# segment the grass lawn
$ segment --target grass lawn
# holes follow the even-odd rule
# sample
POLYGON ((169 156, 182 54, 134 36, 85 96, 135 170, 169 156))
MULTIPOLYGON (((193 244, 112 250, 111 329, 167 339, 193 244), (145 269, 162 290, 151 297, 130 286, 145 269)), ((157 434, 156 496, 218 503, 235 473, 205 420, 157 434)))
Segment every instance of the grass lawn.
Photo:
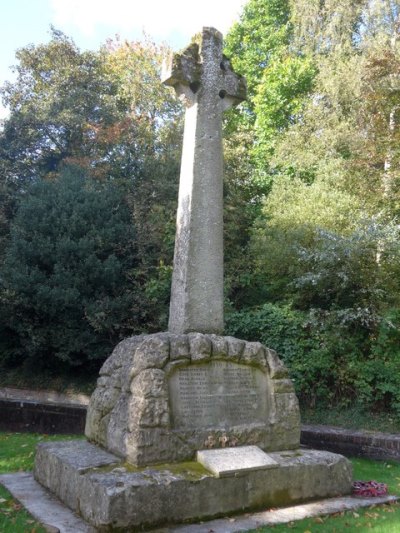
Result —
MULTIPOLYGON (((315 533, 336 533, 358 531, 372 531, 376 533, 400 533, 400 503, 388 505, 375 506, 354 511, 343 512, 325 517, 320 517, 269 527, 257 528, 256 532, 261 533, 273 531, 278 532, 315 533)), ((386 483, 390 494, 400 495, 400 463, 394 462, 380 462, 357 458, 352 460, 354 471, 354 479, 365 480, 374 480, 386 483)))
MULTIPOLYGON (((286 532, 291 531, 301 533, 329 533, 347 531, 367 531, 371 530, 378 533, 400 533, 400 504, 372 507, 354 512, 339 513, 333 516, 310 519, 266 528, 259 528, 257 532, 286 532)), ((32 470, 35 449, 38 442, 48 440, 64 440, 78 437, 54 436, 11 433, 0 433, 0 474, 4 473, 28 470, 32 470)), ((0 485, 0 532, 5 533, 45 533, 44 529, 16 502, 4 488, 0 485)), ((354 468, 354 479, 367 480, 374 480, 387 483, 390 494, 400 494, 400 463, 392 462, 380 462, 357 458, 352 460, 354 468)))
MULTIPOLYGON (((63 440, 76 437, 37 435, 36 434, 0 433, 0 474, 12 472, 31 470, 33 469, 33 462, 36 445, 40 442, 48 440, 63 440)), ((9 493, 1 484, 0 487, 0 533, 46 533, 44 528, 39 525, 9 493)))

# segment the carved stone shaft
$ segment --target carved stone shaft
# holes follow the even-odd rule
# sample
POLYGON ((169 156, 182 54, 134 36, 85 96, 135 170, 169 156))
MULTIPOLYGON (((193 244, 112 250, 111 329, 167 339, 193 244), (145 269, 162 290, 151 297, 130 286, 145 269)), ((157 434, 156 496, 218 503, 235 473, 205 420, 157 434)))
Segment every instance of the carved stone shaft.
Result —
POLYGON ((164 75, 164 83, 174 87, 178 95, 184 100, 186 107, 185 124, 181 168, 174 261, 170 306, 169 331, 176 333, 199 332, 222 333, 224 328, 223 307, 223 178, 222 125, 222 112, 245 98, 246 88, 244 79, 233 72, 227 59, 222 52, 223 43, 221 34, 213 28, 203 28, 201 36, 182 52, 172 57, 164 75))

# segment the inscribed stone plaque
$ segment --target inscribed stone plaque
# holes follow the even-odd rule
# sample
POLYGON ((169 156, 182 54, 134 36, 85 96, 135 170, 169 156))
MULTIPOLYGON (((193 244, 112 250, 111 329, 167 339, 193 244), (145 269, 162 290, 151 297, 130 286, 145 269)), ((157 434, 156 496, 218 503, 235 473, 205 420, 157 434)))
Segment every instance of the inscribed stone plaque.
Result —
POLYGON ((212 472, 218 477, 232 476, 240 472, 278 467, 280 465, 273 458, 256 446, 243 446, 236 448, 229 448, 210 450, 202 450, 197 452, 197 460, 206 468, 212 472))
POLYGON ((193 365, 178 369, 170 376, 169 385, 172 422, 175 428, 223 428, 235 426, 248 425, 256 423, 265 424, 268 419, 269 394, 267 376, 259 369, 249 366, 223 361, 212 361, 206 364, 193 365))

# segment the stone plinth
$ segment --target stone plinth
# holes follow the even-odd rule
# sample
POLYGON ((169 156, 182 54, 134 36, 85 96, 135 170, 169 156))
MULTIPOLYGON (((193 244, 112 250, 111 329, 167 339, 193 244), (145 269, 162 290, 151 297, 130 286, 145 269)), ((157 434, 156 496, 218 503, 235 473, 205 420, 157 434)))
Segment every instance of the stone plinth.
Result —
POLYGON ((146 336, 131 337, 121 342, 101 369, 97 387, 91 398, 88 409, 85 432, 88 439, 133 464, 140 465, 192 460, 200 449, 248 445, 256 445, 266 451, 293 449, 299 447, 300 423, 298 403, 286 369, 275 353, 257 342, 246 342, 235 338, 194 333, 183 335, 162 333, 146 336))
POLYGON ((39 445, 35 465, 35 477, 38 481, 100 531, 137 531, 143 528, 227 515, 232 513, 286 505, 298 502, 350 493, 352 475, 350 463, 344 457, 327 452, 308 450, 295 450, 268 454, 279 465, 274 468, 249 471, 238 471, 236 476, 216 477, 196 462, 169 465, 133 468, 97 447, 82 441, 43 443, 39 445))

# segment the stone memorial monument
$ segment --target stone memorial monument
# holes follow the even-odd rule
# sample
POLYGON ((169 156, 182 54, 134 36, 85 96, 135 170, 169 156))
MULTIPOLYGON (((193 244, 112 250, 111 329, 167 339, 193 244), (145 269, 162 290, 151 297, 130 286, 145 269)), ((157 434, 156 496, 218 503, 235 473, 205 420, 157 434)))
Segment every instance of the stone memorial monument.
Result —
POLYGON ((198 332, 222 334, 224 329, 223 316, 223 179, 222 112, 246 98, 246 85, 244 79, 233 71, 228 60, 223 54, 223 43, 221 34, 212 28, 204 28, 202 34, 194 38, 193 43, 180 54, 175 54, 165 66, 164 83, 173 87, 185 104, 186 109, 175 245, 174 265, 172 281, 169 323, 169 331, 176 333, 198 332))
POLYGON ((85 434, 88 440, 39 444, 35 464, 35 476, 38 481, 100 531, 135 531, 140 528, 188 521, 349 493, 352 479, 350 463, 340 455, 300 448, 300 419, 297 399, 286 369, 275 352, 258 343, 223 336, 222 150, 221 120, 223 111, 244 99, 246 90, 244 79, 234 73, 227 58, 222 54, 222 35, 213 28, 205 28, 182 53, 173 55, 167 66, 164 83, 173 87, 186 104, 186 112, 169 325, 169 332, 131 337, 122 341, 104 364, 88 409, 85 434))

